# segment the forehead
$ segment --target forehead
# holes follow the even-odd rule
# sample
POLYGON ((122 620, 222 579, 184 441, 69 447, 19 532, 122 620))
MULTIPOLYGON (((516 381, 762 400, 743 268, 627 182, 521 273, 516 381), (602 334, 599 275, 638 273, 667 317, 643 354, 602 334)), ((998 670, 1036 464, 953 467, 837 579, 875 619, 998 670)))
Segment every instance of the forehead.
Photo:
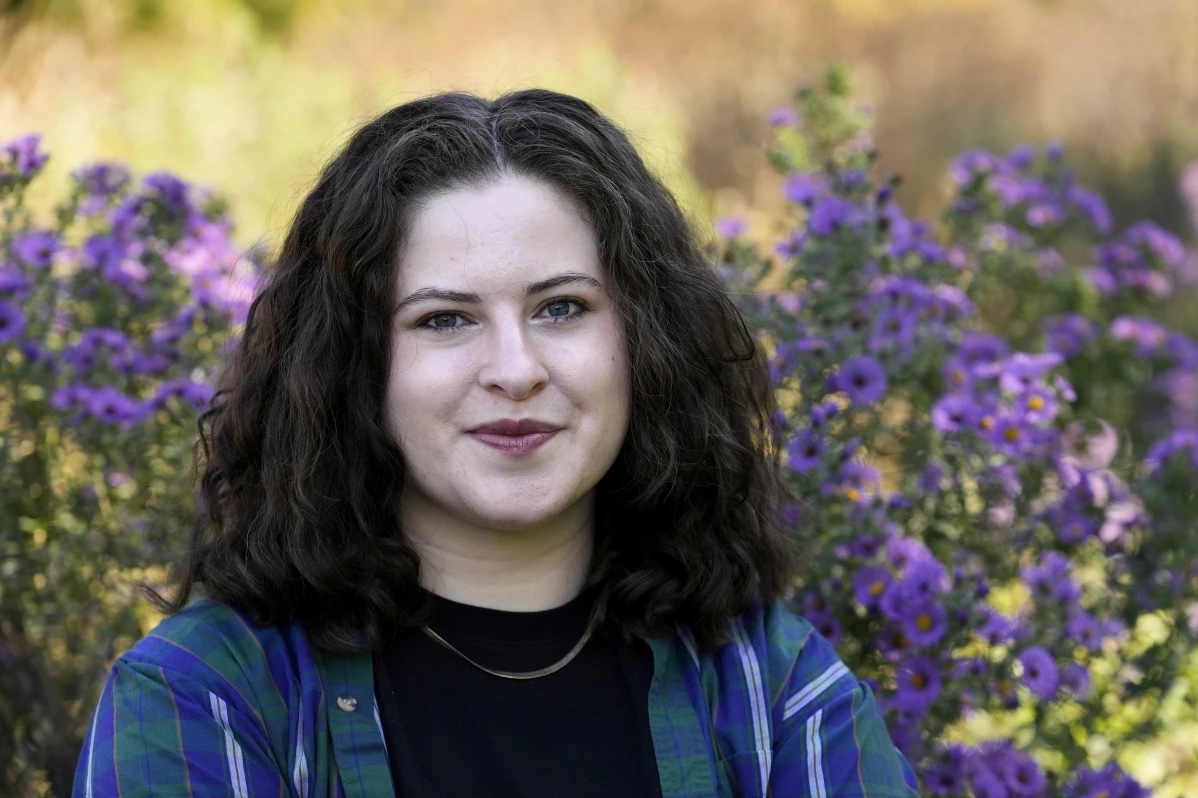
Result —
POLYGON ((424 203, 412 218, 400 266, 400 286, 413 289, 433 278, 440 280, 461 278, 497 280, 537 280, 547 273, 571 270, 586 272, 602 279, 602 270, 594 232, 569 198, 547 183, 522 176, 506 176, 493 183, 462 188, 436 195, 424 203))

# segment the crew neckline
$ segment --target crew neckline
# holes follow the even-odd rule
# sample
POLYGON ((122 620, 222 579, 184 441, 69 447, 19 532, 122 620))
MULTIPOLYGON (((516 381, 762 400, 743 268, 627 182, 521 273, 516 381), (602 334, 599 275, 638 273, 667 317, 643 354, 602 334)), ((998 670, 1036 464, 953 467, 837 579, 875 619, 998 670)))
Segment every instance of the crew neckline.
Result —
POLYGON ((555 640, 566 637, 578 637, 586 629, 597 592, 594 588, 588 588, 566 603, 550 609, 535 611, 513 611, 482 607, 452 600, 424 590, 432 598, 433 614, 429 626, 439 634, 446 633, 455 637, 509 643, 528 643, 555 640))

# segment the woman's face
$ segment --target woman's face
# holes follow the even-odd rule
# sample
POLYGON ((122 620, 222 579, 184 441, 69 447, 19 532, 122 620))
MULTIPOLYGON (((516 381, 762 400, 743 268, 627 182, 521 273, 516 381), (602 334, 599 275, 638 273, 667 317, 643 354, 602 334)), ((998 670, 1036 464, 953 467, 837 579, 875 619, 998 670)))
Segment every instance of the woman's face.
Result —
POLYGON ((485 187, 459 189, 433 198, 415 217, 399 267, 393 349, 386 394, 387 426, 405 455, 409 475, 402 500, 422 520, 438 519, 496 529, 527 529, 589 513, 591 492, 613 463, 624 440, 629 416, 628 362, 622 334, 593 231, 571 204, 548 184, 528 178, 510 176, 485 187), (530 432, 517 424, 533 424, 543 432, 530 432))

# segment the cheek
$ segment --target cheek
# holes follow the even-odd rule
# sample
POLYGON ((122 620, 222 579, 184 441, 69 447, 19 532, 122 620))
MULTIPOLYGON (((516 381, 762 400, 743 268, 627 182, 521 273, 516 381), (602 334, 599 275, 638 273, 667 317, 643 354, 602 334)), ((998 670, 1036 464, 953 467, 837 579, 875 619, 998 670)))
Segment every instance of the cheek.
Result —
POLYGON ((467 369, 446 353, 424 351, 418 346, 399 346, 391 361, 386 390, 386 412, 388 428, 392 433, 426 434, 431 430, 427 423, 433 420, 451 418, 461 396, 467 379, 467 369))

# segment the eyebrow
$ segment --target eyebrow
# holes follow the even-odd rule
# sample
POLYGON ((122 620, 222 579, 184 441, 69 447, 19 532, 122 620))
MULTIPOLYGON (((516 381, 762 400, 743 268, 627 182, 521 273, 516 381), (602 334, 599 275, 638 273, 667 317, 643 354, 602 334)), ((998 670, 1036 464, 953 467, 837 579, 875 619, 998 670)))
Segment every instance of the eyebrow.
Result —
MULTIPOLYGON (((411 305, 424 301, 434 300, 465 304, 480 304, 482 300, 479 294, 429 287, 416 290, 399 302, 394 311, 396 315, 411 305)), ((555 275, 544 280, 531 283, 526 287, 524 294, 526 298, 548 291, 563 285, 574 284, 583 284, 605 292, 602 282, 587 274, 572 272, 555 275)))

